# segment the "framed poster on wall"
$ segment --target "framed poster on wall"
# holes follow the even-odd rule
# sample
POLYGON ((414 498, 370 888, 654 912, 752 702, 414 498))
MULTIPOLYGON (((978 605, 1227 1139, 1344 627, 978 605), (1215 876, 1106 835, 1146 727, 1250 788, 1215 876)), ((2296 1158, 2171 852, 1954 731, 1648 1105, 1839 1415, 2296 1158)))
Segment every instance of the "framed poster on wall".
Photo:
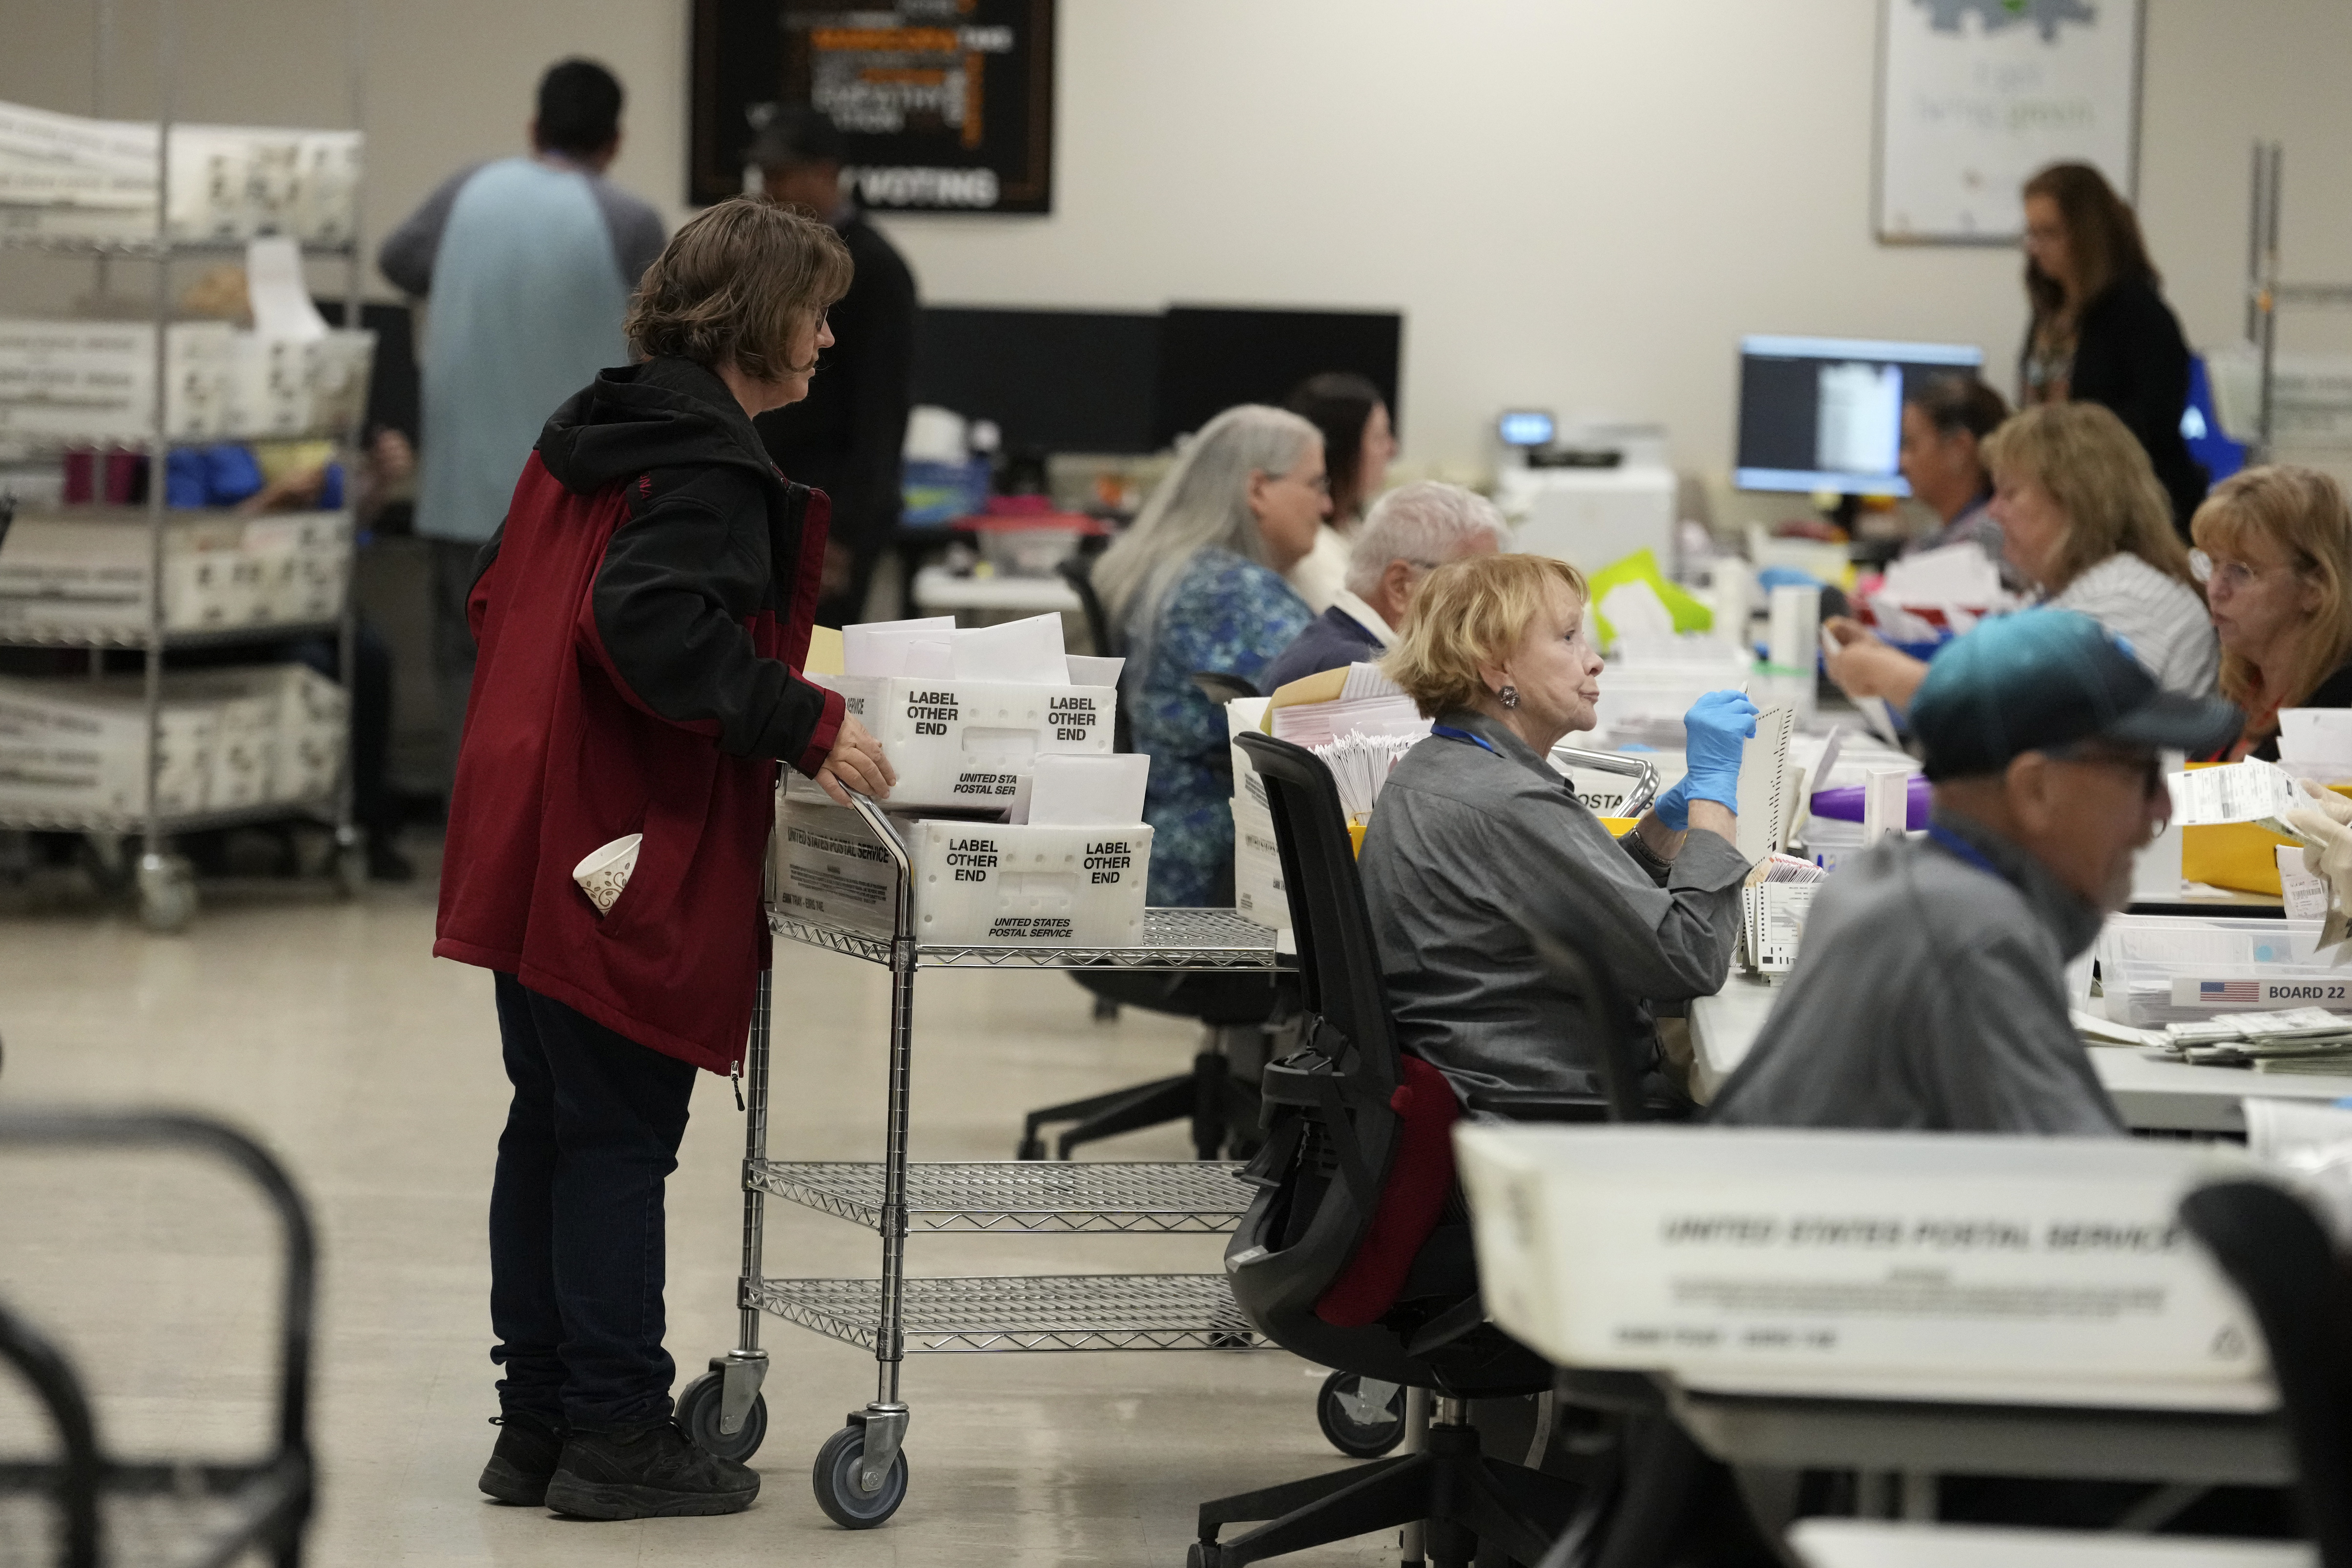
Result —
POLYGON ((699 205, 744 191, 746 153, 760 129, 783 107, 814 107, 828 113, 845 135, 845 181, 864 206, 884 211, 1043 213, 1051 211, 1055 0, 874 0, 853 8, 843 0, 695 0, 690 99, 691 141, 688 200, 699 205))
POLYGON ((2091 163, 2128 201, 2136 196, 2143 0, 1881 0, 1874 226, 1882 243, 2012 244, 2022 235, 2021 184, 2041 168, 2061 160, 2091 163))

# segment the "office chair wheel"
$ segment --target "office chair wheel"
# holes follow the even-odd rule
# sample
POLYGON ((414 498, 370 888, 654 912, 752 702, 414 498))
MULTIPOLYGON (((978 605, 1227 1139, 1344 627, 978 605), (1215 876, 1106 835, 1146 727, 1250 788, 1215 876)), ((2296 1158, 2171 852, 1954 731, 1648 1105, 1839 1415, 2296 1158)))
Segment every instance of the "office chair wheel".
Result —
POLYGON ((908 1487, 908 1463, 903 1450, 898 1455, 877 1490, 868 1493, 859 1486, 859 1469, 863 1457, 866 1433, 862 1426, 848 1426, 833 1435, 819 1451, 813 1467, 812 1480, 816 1501, 829 1518, 846 1530, 872 1529, 888 1521, 903 1501, 908 1487))
POLYGON ((1219 1568, 1223 1554, 1214 1543, 1194 1542, 1188 1550, 1187 1568, 1219 1568))
POLYGON ((1352 1458, 1373 1459, 1391 1452, 1402 1439, 1406 1426, 1405 1393, 1402 1385, 1375 1384, 1369 1396, 1362 1386, 1366 1380, 1357 1373, 1343 1371, 1332 1373, 1320 1387, 1315 1407, 1319 1426, 1335 1448, 1352 1458), (1376 1397, 1382 1387, 1388 1390, 1384 1398, 1376 1397))
POLYGON ((762 1444, 769 1421, 763 1394, 756 1395, 740 1428, 733 1435, 722 1434, 719 1426, 724 1378, 720 1373, 708 1372, 689 1382, 677 1398, 677 1419, 690 1439, 701 1451, 740 1462, 748 1461, 762 1444))

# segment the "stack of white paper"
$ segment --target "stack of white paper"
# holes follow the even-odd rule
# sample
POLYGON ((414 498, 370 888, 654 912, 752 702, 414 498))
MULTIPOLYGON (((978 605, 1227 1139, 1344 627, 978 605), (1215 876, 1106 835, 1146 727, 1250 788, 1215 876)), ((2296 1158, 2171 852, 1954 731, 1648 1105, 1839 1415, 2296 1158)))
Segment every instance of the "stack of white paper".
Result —
POLYGON ((1103 755, 1039 755, 1035 760, 1024 821, 1029 825, 1042 826, 1135 826, 1141 823, 1150 757, 1140 753, 1114 753, 1103 755))
POLYGON ((1312 749, 1332 773, 1343 809, 1351 824, 1369 822, 1380 794, 1395 764, 1425 737, 1415 734, 1366 734, 1360 731, 1344 734, 1312 749))
POLYGON ((1432 721, 1421 716, 1412 699, 1375 665, 1360 663, 1350 667, 1339 698, 1326 702, 1296 704, 1273 710, 1271 723, 1274 736, 1314 750, 1347 734, 1386 735, 1421 735, 1428 732, 1432 721))
POLYGON ((1887 565, 1879 595, 1895 605, 1941 610, 1950 606, 1979 611, 2007 604, 1995 563, 1977 544, 1964 542, 1895 560, 1887 565))
POLYGON ((2279 713, 2281 767, 2293 776, 2326 784, 2352 781, 2352 710, 2288 709, 2279 713))
POLYGON ((889 677, 1043 684, 1114 684, 1122 660, 1085 659, 1087 675, 1109 674, 1108 680, 1082 680, 1064 648, 1061 616, 1048 614, 984 627, 961 629, 950 616, 851 626, 844 628, 844 675, 850 677, 889 677))

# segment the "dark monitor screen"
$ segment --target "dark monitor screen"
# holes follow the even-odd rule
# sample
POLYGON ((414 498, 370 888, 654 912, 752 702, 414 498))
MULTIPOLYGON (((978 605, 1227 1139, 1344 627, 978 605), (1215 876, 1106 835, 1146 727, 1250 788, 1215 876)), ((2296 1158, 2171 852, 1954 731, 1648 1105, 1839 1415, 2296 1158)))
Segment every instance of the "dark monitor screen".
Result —
POLYGON ((919 313, 914 355, 913 400, 997 423, 1008 450, 1123 454, 1157 450, 1152 397, 1158 375, 1161 319, 1157 313, 929 307, 919 313))
POLYGON ((1402 428, 1397 392, 1403 317, 1393 312, 1178 307, 1169 309, 1162 320, 1154 445, 1164 446, 1180 434, 1195 431, 1223 409, 1243 403, 1281 405, 1298 384, 1321 372, 1350 372, 1363 376, 1379 388, 1398 430, 1402 428))
POLYGON ((1781 336, 1751 336, 1742 339, 1735 481, 1743 489, 1906 496, 1910 492, 1898 469, 1901 413, 1907 379, 1975 373, 1984 357, 1975 346, 1781 336))

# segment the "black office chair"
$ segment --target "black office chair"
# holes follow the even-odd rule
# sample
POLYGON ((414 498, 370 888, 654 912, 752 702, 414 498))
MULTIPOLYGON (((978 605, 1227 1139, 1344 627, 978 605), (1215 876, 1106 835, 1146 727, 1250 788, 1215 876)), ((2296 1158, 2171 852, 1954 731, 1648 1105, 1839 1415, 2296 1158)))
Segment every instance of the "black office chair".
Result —
POLYGON ((2323 1568, 2352 1568, 2352 1277, 2320 1221, 2303 1202, 2277 1186, 2254 1180, 2210 1184, 2188 1194, 2180 1205, 2181 1221, 2210 1252, 2249 1304, 2263 1331, 2296 1460, 2296 1494, 2309 1536, 2318 1547, 2323 1568))
MULTIPOLYGON (((1485 1455, 1466 1412, 1472 1398, 1532 1394, 1550 1386, 1551 1369, 1485 1320, 1465 1219, 1453 1195, 1448 1133, 1454 1097, 1433 1068, 1401 1053, 1394 1037, 1376 947, 1339 797, 1327 768, 1307 750, 1269 737, 1247 734, 1239 742, 1267 786, 1298 954, 1304 1048, 1266 1068, 1263 1089, 1273 1127, 1248 1178, 1260 1189, 1225 1252, 1230 1285, 1245 1316, 1277 1344, 1323 1366, 1433 1392, 1434 1407, 1422 1451, 1203 1504, 1191 1568, 1231 1568, 1385 1528, 1423 1521, 1428 1560, 1445 1566, 1508 1559, 1532 1565, 1562 1536, 1590 1539, 1612 1489, 1562 1479, 1485 1455), (1417 1248, 1398 1215, 1443 1205, 1417 1248), (1385 1266, 1394 1282, 1385 1304, 1378 1288, 1338 1299, 1385 1266), (1221 1543, 1222 1525, 1257 1519, 1271 1521, 1221 1543)), ((1566 949, 1543 955, 1568 967, 1604 1042, 1604 1096, 1510 1095, 1474 1098, 1472 1108, 1549 1120, 1598 1121, 1644 1116, 1627 1008, 1604 975, 1566 949)))
MULTIPOLYGON (((1254 1085, 1234 1074, 1234 1041, 1281 1027, 1286 994, 1279 977, 1247 973, 1185 973, 1108 969, 1073 972, 1073 978, 1094 995, 1094 1017, 1112 1021, 1123 1005, 1196 1019, 1217 1035, 1187 1072, 1028 1111, 1016 1158, 1046 1158, 1045 1127, 1069 1123, 1054 1140, 1054 1156, 1067 1160, 1080 1145, 1122 1133, 1180 1121, 1190 1121, 1197 1157, 1253 1153, 1260 1107, 1254 1085)), ((1093 557, 1072 555, 1055 568, 1078 598, 1093 647, 1102 657, 1118 657, 1119 642, 1091 582, 1093 557)), ((1133 750, 1129 710, 1122 702, 1115 713, 1113 749, 1123 753, 1133 750)), ((1227 674, 1193 677, 1212 700, 1223 700, 1208 681, 1235 683, 1253 695, 1255 689, 1227 674)))

